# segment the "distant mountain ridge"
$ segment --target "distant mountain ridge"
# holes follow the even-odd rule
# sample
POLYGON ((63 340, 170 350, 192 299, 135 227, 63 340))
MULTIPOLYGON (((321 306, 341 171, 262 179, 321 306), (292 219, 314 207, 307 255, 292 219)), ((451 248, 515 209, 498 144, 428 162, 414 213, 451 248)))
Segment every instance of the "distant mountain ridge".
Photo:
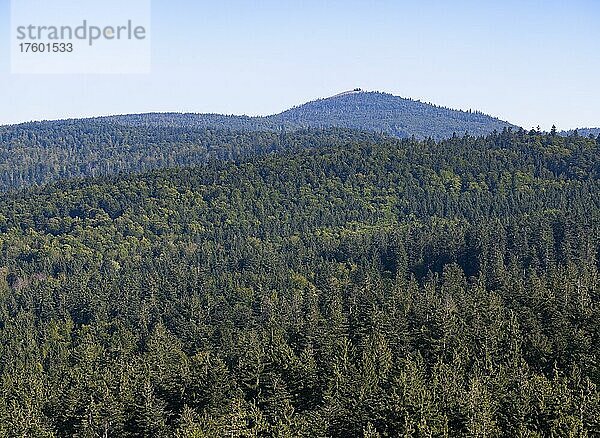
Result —
POLYGON ((465 133, 478 136, 516 126, 480 112, 456 110, 380 92, 370 92, 354 89, 327 98, 323 98, 300 105, 274 115, 257 117, 211 114, 151 113, 102 117, 97 119, 130 126, 176 127, 181 128, 214 128, 218 129, 259 131, 264 130, 289 130, 338 127, 377 132, 403 138, 409 137, 441 139, 451 137, 454 133, 461 135, 465 133))
POLYGON ((595 137, 599 135, 600 135, 600 128, 577 128, 579 129, 565 131, 561 131, 562 136, 563 135, 571 135, 575 133, 576 130, 578 135, 587 137, 591 135, 595 137))

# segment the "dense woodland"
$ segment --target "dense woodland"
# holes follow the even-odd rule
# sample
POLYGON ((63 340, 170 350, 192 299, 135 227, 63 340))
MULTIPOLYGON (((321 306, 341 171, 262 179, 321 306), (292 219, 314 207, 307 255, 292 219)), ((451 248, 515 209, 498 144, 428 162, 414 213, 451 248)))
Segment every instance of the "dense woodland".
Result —
POLYGON ((0 192, 16 189, 32 185, 40 185, 62 179, 133 173, 159 168, 197 165, 214 160, 228 161, 306 147, 323 147, 358 139, 365 141, 377 141, 383 137, 374 133, 347 131, 331 127, 332 135, 321 135, 320 130, 297 131, 292 134, 283 131, 238 131, 226 129, 126 126, 113 122, 86 119, 48 122, 37 122, 21 125, 0 127, 0 192))
MULTIPOLYGON (((505 130, 483 138, 456 136, 443 142, 373 138, 337 130, 290 134, 283 152, 226 161, 212 159, 195 167, 149 171, 145 173, 63 181, 2 195, 0 205, 0 436, 59 437, 460 437, 591 437, 600 435, 600 139, 505 130)), ((272 138, 244 134, 240 142, 268 150, 272 138)))
MULTIPOLYGON (((381 93, 360 92, 314 101, 275 115, 264 117, 230 116, 215 114, 180 114, 176 113, 124 115, 77 120, 35 122, 10 126, 0 126, 0 192, 33 184, 43 184, 60 179, 136 172, 158 168, 197 165, 214 159, 231 160, 294 148, 299 145, 317 147, 309 138, 302 138, 298 131, 311 135, 323 129, 353 129, 371 133, 362 135, 363 140, 375 141, 384 134, 402 138, 450 138, 454 132, 481 135, 512 126, 507 123, 480 113, 453 110, 381 93)), ((358 132, 345 135, 355 138, 358 132)))

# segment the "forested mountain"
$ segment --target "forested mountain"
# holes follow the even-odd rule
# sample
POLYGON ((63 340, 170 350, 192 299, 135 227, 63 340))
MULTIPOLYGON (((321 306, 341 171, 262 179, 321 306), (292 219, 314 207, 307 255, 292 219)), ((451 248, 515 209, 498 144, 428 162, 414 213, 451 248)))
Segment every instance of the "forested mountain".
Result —
POLYGON ((179 114, 173 113, 163 114, 159 113, 108 117, 108 120, 127 125, 140 126, 160 126, 171 127, 267 130, 341 127, 388 134, 402 138, 414 136, 418 138, 449 138, 455 133, 462 134, 466 132, 473 135, 484 135, 513 125, 478 112, 454 110, 379 92, 365 92, 357 89, 327 98, 313 101, 278 114, 264 117, 226 116, 211 114, 179 114))
POLYGON ((286 147, 286 135, 294 132, 319 129, 345 128, 400 137, 435 138, 449 138, 455 133, 479 135, 501 130, 510 124, 479 113, 456 111, 382 93, 352 92, 312 102, 272 116, 264 117, 229 116, 213 114, 145 114, 104 117, 92 119, 39 122, 0 127, 0 191, 32 184, 42 184, 61 178, 110 174, 145 170, 155 168, 203 163, 212 158, 236 159, 246 155, 270 152, 286 147))
POLYGON ((472 135, 485 135, 495 130, 500 131, 504 128, 513 126, 508 123, 479 112, 461 111, 450 109, 399 97, 385 93, 354 91, 308 103, 268 118, 275 126, 282 125, 288 127, 341 127, 385 133, 402 138, 410 137, 439 139, 451 137, 455 133, 461 135, 466 132, 472 135))
POLYGON ((353 138, 338 130, 297 137, 284 152, 230 162, 214 160, 193 168, 158 170, 140 174, 65 181, 0 197, 0 436, 312 437, 483 436, 491 437, 596 436, 600 435, 600 142, 583 137, 505 131, 482 138, 459 136, 445 141, 353 138))
POLYGON ((455 111, 381 93, 352 92, 309 103, 274 116, 258 118, 212 115, 172 114, 154 114, 108 117, 104 118, 31 123, 0 127, 0 191, 31 185, 47 183, 62 178, 94 176, 143 171, 149 169, 200 164, 212 159, 234 160, 249 155, 257 155, 284 150, 296 142, 305 143, 306 137, 324 130, 354 129, 361 132, 347 132, 345 136, 375 139, 387 135, 402 137, 450 137, 455 133, 485 134, 495 130, 500 131, 509 124, 478 113, 455 111))
POLYGON ((455 110, 400 97, 385 93, 355 90, 310 102, 275 115, 264 117, 226 116, 211 114, 152 114, 130 115, 109 117, 108 120, 122 124, 137 126, 158 126, 194 128, 198 127, 207 128, 265 130, 341 127, 388 134, 402 138, 410 137, 439 139, 451 137, 455 133, 462 135, 466 132, 472 135, 484 135, 496 130, 514 126, 496 118, 477 112, 455 110))
POLYGON ((442 138, 467 132, 476 135, 486 134, 496 130, 500 131, 509 124, 479 113, 456 111, 382 93, 350 92, 306 104, 276 115, 265 117, 227 116, 212 114, 144 114, 73 120, 37 122, 8 126, 0 126, 0 191, 31 185, 47 183, 62 178, 83 177, 142 171, 151 169, 204 163, 211 159, 235 160, 248 155, 258 155, 287 149, 290 138, 300 138, 322 130, 349 129, 361 131, 345 135, 376 139, 386 134, 398 137, 442 138))

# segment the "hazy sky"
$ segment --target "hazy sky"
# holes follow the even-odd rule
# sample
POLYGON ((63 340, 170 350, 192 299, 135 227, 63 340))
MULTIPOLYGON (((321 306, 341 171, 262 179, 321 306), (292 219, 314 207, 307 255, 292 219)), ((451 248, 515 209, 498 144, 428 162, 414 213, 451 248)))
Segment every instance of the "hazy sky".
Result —
POLYGON ((300 103, 356 87, 387 92, 455 108, 478 109, 527 128, 540 124, 546 130, 554 123, 561 129, 600 125, 600 0, 416 1, 388 0, 229 1, 153 0, 151 75, 10 75, 9 47, 10 1, 0 0, 0 96, 0 124, 33 120, 153 111, 211 112, 254 115, 275 113, 300 103))

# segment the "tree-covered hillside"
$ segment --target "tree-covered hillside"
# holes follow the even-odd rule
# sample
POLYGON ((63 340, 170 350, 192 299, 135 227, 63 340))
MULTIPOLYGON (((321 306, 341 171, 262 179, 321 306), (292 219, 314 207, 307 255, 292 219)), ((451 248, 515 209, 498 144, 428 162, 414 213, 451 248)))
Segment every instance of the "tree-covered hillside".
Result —
POLYGON ((571 135, 575 134, 575 131, 577 131, 577 135, 583 136, 590 137, 588 136, 596 137, 600 136, 600 128, 578 128, 580 129, 574 130, 566 131, 561 132, 562 135, 571 135))
POLYGON ((39 122, 0 127, 0 192, 31 185, 38 185, 65 178, 96 176, 135 172, 159 168, 195 165, 214 159, 234 160, 284 150, 299 142, 313 144, 305 138, 323 130, 330 131, 348 130, 344 137, 354 137, 374 141, 384 135, 405 138, 446 138, 467 133, 480 136, 512 125, 479 113, 456 111, 382 93, 352 92, 308 103, 274 116, 262 117, 228 116, 213 114, 144 114, 104 117, 89 119, 39 122))
MULTIPOLYGON (((311 139, 324 130, 338 138, 378 141, 383 135, 401 137, 450 137, 455 133, 487 134, 496 129, 500 132, 508 124, 478 113, 459 112, 381 93, 355 92, 313 102, 268 118, 182 114, 155 114, 120 116, 104 118, 31 123, 0 127, 0 192, 31 185, 38 185, 66 178, 107 175, 205 163, 212 159, 233 160, 285 150, 297 144, 316 145, 311 139)), ((331 145, 331 135, 325 135, 320 146, 331 145)))
POLYGON ((351 129, 406 138, 448 138, 455 134, 483 135, 512 125, 478 112, 456 111, 382 93, 353 92, 311 102, 276 115, 264 117, 230 116, 214 114, 188 114, 168 113, 138 114, 77 120, 35 122, 18 125, 0 127, 0 191, 25 185, 45 183, 60 178, 100 175, 206 162, 210 158, 238 158, 249 153, 253 154, 280 147, 286 140, 278 140, 281 134, 307 130, 339 128, 351 129))
POLYGON ((600 143, 590 139, 505 131, 485 138, 458 137, 438 143, 432 141, 347 139, 342 131, 310 135, 284 153, 233 162, 212 161, 198 167, 62 182, 0 197, 0 436, 354 437, 441 436, 516 437, 570 436, 591 437, 600 435, 600 265, 600 143))
POLYGON ((346 131, 332 129, 327 133, 302 130, 292 133, 268 131, 236 131, 201 128, 149 127, 123 126, 112 122, 93 120, 72 120, 74 121, 41 122, 11 127, 0 127, 0 192, 29 185, 38 185, 65 178, 96 176, 135 172, 165 167, 188 166, 205 163, 211 160, 235 160, 243 157, 264 155, 277 151, 282 151, 302 145, 308 147, 323 147, 352 139, 375 140, 381 137, 377 134, 346 131))
POLYGON ((461 135, 466 132, 472 135, 482 135, 514 126, 508 123, 479 112, 455 110, 400 97, 385 93, 355 91, 308 103, 268 118, 273 124, 289 127, 329 127, 333 126, 379 132, 403 138, 409 137, 442 139, 451 137, 455 133, 461 135))
POLYGON ((226 116, 211 114, 196 114, 158 113, 107 117, 109 121, 132 126, 156 126, 194 128, 215 128, 241 130, 279 130, 283 128, 289 130, 338 127, 383 133, 402 138, 412 137, 441 139, 450 137, 455 133, 462 135, 466 132, 472 135, 482 135, 514 126, 498 119, 479 112, 455 110, 379 92, 366 92, 355 90, 307 103, 277 114, 264 117, 226 116))

